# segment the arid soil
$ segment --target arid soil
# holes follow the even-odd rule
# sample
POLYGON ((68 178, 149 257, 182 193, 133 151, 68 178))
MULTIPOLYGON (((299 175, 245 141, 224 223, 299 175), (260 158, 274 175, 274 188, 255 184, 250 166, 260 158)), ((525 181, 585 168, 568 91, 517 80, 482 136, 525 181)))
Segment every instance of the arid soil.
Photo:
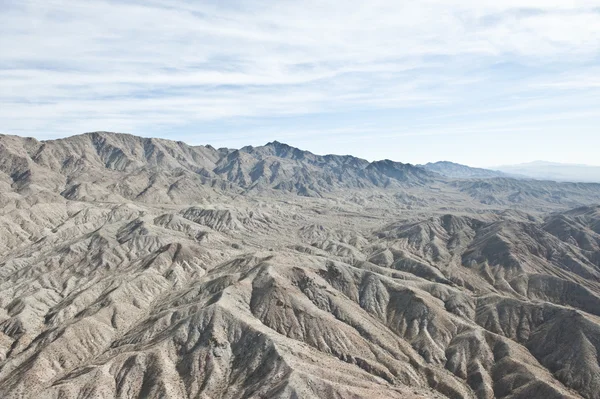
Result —
POLYGON ((98 132, 47 142, 13 136, 0 136, 0 398, 501 398, 600 398, 600 185, 518 180, 502 177, 456 179, 416 166, 389 161, 370 162, 350 156, 318 156, 277 142, 234 150, 119 134, 98 132))

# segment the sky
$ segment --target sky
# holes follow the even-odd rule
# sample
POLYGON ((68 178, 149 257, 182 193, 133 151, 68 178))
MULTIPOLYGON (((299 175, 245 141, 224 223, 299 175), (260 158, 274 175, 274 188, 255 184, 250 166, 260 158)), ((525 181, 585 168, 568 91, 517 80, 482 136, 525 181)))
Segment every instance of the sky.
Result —
POLYGON ((600 165, 600 0, 308 0, 203 0, 122 0, 116 1, 0 0, 0 133, 50 139, 93 131, 115 131, 229 148, 264 144, 274 139, 319 154, 350 154, 370 160, 385 159, 413 163, 446 160, 482 167, 540 160, 600 165))

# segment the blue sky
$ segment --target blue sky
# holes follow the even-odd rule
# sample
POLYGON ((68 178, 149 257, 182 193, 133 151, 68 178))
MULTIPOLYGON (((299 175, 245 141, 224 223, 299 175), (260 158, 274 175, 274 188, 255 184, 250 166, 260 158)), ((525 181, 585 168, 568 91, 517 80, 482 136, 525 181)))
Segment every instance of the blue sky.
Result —
POLYGON ((353 154, 370 160, 387 158, 412 164, 447 159, 478 167, 542 160, 600 165, 600 0, 494 0, 418 0, 407 2, 394 0, 246 1, 114 1, 0 0, 0 132, 47 139, 100 130, 123 132, 217 146, 240 147, 278 140, 318 153, 353 154))

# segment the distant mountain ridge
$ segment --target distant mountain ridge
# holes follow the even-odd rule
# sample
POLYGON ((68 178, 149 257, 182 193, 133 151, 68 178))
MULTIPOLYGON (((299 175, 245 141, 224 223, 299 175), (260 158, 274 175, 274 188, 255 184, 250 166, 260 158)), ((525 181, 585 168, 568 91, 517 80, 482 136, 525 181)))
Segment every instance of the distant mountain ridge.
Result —
POLYGON ((424 165, 419 165, 426 170, 440 174, 447 177, 463 179, 478 178, 511 177, 507 174, 499 171, 481 168, 470 167, 465 165, 447 161, 437 161, 439 162, 428 163, 424 165))
MULTIPOLYGON (((105 132, 94 132, 56 140, 39 141, 33 138, 0 135, 0 205, 34 201, 54 202, 63 200, 121 202, 128 200, 138 202, 184 204, 226 195, 283 195, 287 193, 309 197, 336 196, 339 192, 360 191, 371 194, 383 191, 402 206, 424 205, 443 201, 464 201, 465 197, 487 206, 527 206, 537 209, 549 209, 559 206, 574 207, 594 203, 600 195, 600 184, 583 185, 514 179, 498 172, 446 162, 420 166, 388 160, 370 162, 350 155, 318 155, 275 141, 262 146, 247 146, 239 149, 215 148, 209 145, 192 146, 179 141, 105 132)), ((365 198, 355 198, 365 205, 365 198)))
POLYGON ((570 164, 541 161, 534 161, 534 162, 512 165, 497 166, 497 169, 508 174, 516 174, 535 179, 542 180, 564 181, 577 182, 600 182, 600 166, 594 166, 579 164, 570 164))
POLYGON ((600 166, 593 166, 581 164, 570 164, 542 161, 535 161, 521 164, 500 166, 489 168, 478 168, 447 161, 439 161, 437 162, 432 162, 422 165, 416 165, 430 172, 436 173, 449 178, 460 179, 480 179, 501 178, 530 179, 548 181, 582 183, 600 183, 600 166))
POLYGON ((275 141, 259 147, 246 146, 238 150, 216 149, 211 146, 191 146, 184 143, 154 138, 142 138, 131 135, 102 132, 94 132, 58 140, 40 141, 12 136, 0 136, 0 155, 4 156, 0 169, 14 180, 10 184, 33 182, 42 185, 65 186, 63 192, 76 193, 72 185, 84 176, 86 182, 98 181, 103 170, 133 174, 139 174, 143 170, 150 175, 150 181, 174 176, 191 179, 201 175, 200 183, 234 188, 233 184, 242 190, 276 189, 311 196, 318 196, 333 189, 420 185, 440 177, 416 166, 390 161, 369 162, 352 156, 325 155, 321 156, 275 141))

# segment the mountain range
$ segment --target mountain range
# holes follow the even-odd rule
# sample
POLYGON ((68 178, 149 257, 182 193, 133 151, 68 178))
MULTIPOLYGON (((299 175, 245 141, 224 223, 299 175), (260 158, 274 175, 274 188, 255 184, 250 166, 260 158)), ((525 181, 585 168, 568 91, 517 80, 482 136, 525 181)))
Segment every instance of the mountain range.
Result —
POLYGON ((475 168, 460 164, 447 161, 440 161, 433 163, 428 163, 424 165, 418 165, 427 170, 447 177, 460 179, 481 178, 508 177, 514 177, 510 175, 496 170, 480 168, 475 168))
POLYGON ((495 168, 505 173, 513 175, 517 175, 542 180, 568 181, 583 182, 600 182, 600 166, 594 166, 579 164, 570 164, 540 161, 513 165, 500 166, 495 168))
POLYGON ((352 398, 600 398, 600 184, 516 179, 502 173, 445 163, 414 165, 387 160, 371 162, 353 156, 317 155, 274 141, 263 146, 228 149, 122 134, 98 132, 49 141, 5 135, 0 138, 0 398, 352 398))

